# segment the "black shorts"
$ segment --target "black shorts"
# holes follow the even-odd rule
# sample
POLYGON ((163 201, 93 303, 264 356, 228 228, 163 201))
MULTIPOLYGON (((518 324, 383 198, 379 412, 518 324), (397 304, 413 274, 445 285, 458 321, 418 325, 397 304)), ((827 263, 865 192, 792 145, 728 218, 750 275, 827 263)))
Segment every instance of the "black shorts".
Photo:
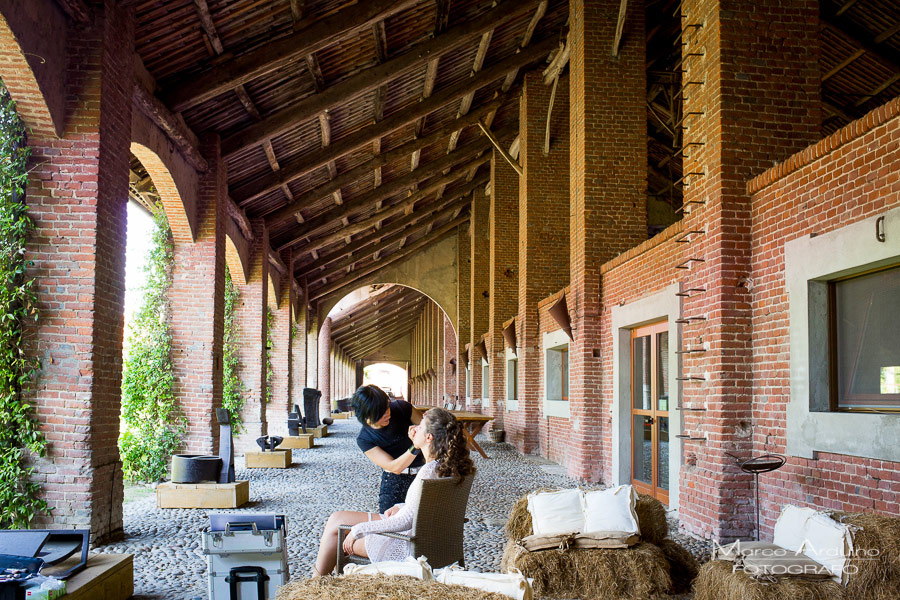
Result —
POLYGON ((416 475, 400 474, 396 474, 385 471, 382 471, 381 482, 379 496, 379 512, 383 514, 390 508, 395 505, 405 501, 407 491, 414 479, 416 475))

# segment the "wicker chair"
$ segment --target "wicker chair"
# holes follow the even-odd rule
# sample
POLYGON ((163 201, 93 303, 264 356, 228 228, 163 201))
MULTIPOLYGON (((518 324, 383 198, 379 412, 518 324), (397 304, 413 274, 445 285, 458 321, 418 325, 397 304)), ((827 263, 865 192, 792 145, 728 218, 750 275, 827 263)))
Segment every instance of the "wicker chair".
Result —
MULTIPOLYGON (((414 516, 410 535, 386 532, 372 535, 383 535, 412 542, 412 556, 418 557, 424 555, 432 568, 440 568, 456 562, 464 567, 463 542, 463 528, 467 503, 474 477, 474 473, 458 484, 454 478, 424 479, 421 499, 414 516)), ((338 574, 342 574, 344 565, 349 563, 366 564, 370 562, 367 558, 354 555, 345 555, 342 550, 342 544, 351 527, 342 524, 339 528, 336 569, 338 574)))

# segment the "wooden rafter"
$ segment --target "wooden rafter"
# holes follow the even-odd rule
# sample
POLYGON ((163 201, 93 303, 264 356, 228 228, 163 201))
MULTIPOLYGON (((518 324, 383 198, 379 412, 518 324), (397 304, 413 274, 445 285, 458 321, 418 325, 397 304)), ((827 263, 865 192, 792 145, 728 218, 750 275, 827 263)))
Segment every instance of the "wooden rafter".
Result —
POLYGON ((198 142, 196 137, 182 121, 175 117, 165 105, 148 91, 139 82, 135 82, 133 89, 133 101, 136 107, 161 129, 175 145, 191 167, 198 171, 203 172, 208 171, 208 163, 202 156, 197 148, 198 142))
POLYGON ((512 19, 522 10, 535 4, 537 0, 505 0, 503 3, 472 20, 454 27, 442 34, 414 46, 404 53, 381 64, 375 65, 325 89, 320 93, 309 96, 291 106, 275 112, 261 122, 250 126, 227 137, 223 142, 223 154, 230 155, 240 149, 257 145, 264 139, 280 134, 330 108, 356 97, 447 53, 488 30, 512 19))
POLYGON ((423 294, 418 293, 413 296, 405 298, 400 302, 393 303, 389 306, 343 324, 339 329, 332 326, 332 339, 339 342, 345 342, 355 337, 366 335, 379 326, 384 326, 407 319, 414 314, 418 314, 419 310, 428 302, 423 294))
POLYGON ((57 3, 70 19, 80 24, 85 24, 90 22, 91 18, 91 14, 90 9, 86 3, 82 0, 57 0, 57 3))
POLYGON ((501 155, 520 176, 524 176, 524 172, 521 166, 516 160, 512 158, 496 137, 485 124, 483 121, 479 121, 478 125, 485 136, 489 139, 495 150, 499 152, 501 155))
POLYGON ((624 28, 624 23, 626 18, 628 1, 626 0, 620 0, 620 4, 612 50, 612 56, 617 56, 618 54, 624 28))

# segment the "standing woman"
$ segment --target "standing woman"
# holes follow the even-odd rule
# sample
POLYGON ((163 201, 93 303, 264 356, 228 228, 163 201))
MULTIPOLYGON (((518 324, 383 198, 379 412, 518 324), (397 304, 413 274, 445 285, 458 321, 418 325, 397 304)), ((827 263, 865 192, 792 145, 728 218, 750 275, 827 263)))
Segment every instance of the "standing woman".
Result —
POLYGON ((390 532, 396 532, 409 535, 421 496, 423 480, 444 477, 454 477, 458 483, 475 471, 460 424, 452 414, 441 408, 433 408, 426 412, 419 425, 413 427, 411 434, 414 447, 421 450, 426 462, 416 475, 403 503, 394 506, 382 514, 351 511, 340 511, 332 514, 329 518, 322 536, 313 575, 318 576, 328 574, 334 569, 336 561, 339 526, 343 524, 353 526, 343 544, 343 552, 370 558, 374 562, 387 560, 400 561, 411 555, 412 545, 405 540, 371 534, 390 532))
POLYGON ((369 460, 382 469, 379 497, 379 513, 385 513, 393 506, 404 501, 407 491, 419 469, 425 462, 411 441, 413 434, 412 427, 421 422, 422 414, 407 401, 396 399, 391 400, 382 389, 374 385, 359 387, 352 398, 352 406, 362 427, 357 437, 357 444, 369 460))

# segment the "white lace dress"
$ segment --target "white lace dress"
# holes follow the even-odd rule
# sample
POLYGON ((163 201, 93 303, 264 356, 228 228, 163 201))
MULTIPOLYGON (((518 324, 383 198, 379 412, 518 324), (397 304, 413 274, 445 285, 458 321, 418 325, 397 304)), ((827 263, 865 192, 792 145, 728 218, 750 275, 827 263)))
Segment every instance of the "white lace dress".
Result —
POLYGON ((404 503, 400 504, 401 508, 391 517, 378 520, 359 523, 351 528, 349 535, 356 539, 364 536, 366 552, 372 562, 385 561, 403 561, 411 554, 411 544, 406 541, 379 535, 369 535, 381 532, 391 532, 409 535, 413 524, 413 518, 421 497, 422 487, 422 480, 437 478, 437 461, 432 461, 421 467, 409 488, 404 503))

